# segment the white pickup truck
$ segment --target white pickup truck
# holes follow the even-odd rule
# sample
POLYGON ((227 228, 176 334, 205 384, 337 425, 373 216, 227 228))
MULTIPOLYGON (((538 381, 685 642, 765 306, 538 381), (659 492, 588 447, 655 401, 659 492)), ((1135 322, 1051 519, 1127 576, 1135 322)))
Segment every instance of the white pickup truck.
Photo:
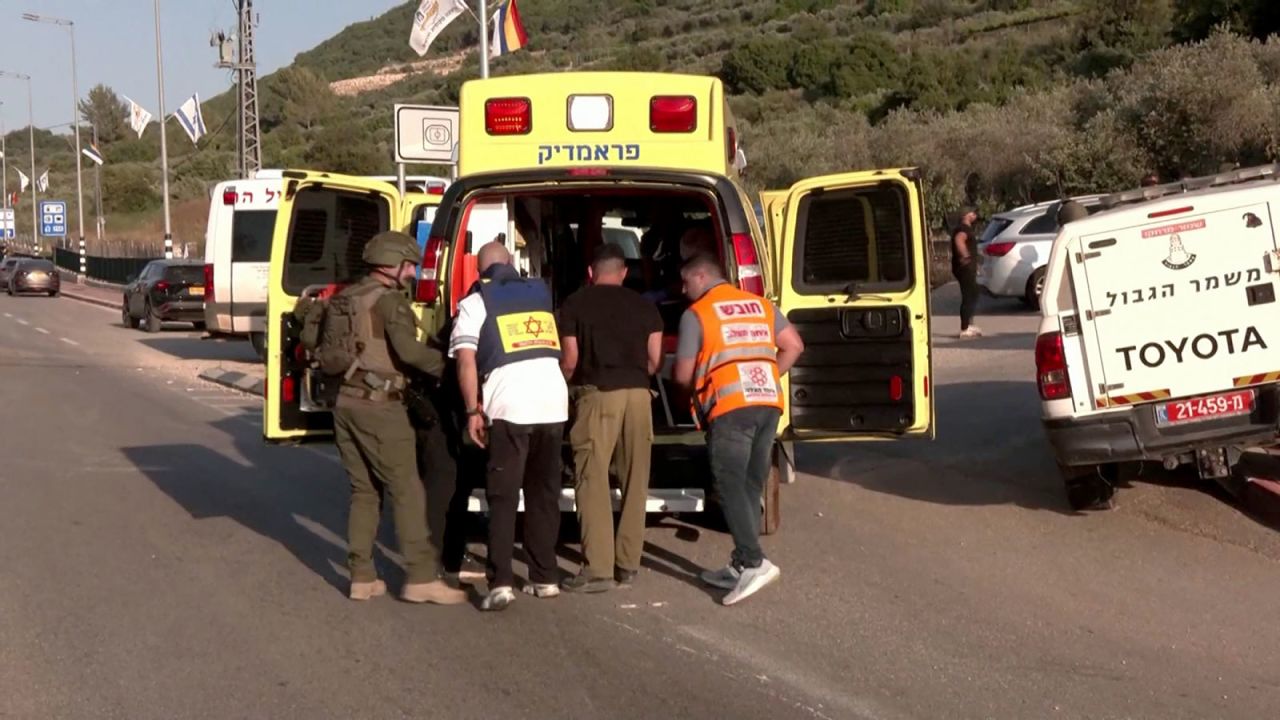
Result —
POLYGON ((1280 166, 1269 166, 1107 196, 1099 213, 1065 225, 1053 245, 1042 303, 1042 317, 1035 353, 1044 427, 1064 476, 1069 501, 1077 510, 1110 501, 1118 462, 1159 461, 1168 469, 1194 463, 1203 479, 1228 479, 1243 449, 1275 443, 1280 402, 1280 305, 1276 301, 1276 282, 1280 267, 1273 217, 1280 209, 1280 166))

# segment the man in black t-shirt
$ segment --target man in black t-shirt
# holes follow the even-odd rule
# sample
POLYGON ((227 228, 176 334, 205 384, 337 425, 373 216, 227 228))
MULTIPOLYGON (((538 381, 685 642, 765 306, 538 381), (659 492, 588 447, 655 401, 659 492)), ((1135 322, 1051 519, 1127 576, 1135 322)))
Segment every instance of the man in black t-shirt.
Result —
POLYGON ((561 309, 562 370, 570 383, 575 412, 570 438, 574 453, 577 509, 586 564, 577 576, 562 583, 565 591, 600 592, 632 583, 641 563, 653 433, 651 408, 650 379, 662 363, 662 320, 654 306, 638 293, 622 286, 627 273, 623 249, 614 243, 598 247, 589 270, 592 284, 570 295, 561 309), (621 515, 615 539, 609 478, 610 464, 616 452, 622 498, 621 515))

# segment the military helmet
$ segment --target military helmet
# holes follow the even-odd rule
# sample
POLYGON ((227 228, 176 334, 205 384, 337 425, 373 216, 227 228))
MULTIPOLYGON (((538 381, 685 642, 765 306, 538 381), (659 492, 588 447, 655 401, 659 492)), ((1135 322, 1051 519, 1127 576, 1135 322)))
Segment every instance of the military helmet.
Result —
POLYGON ((1068 200, 1058 208, 1057 218, 1059 226, 1082 219, 1088 216, 1087 210, 1079 203, 1073 200, 1068 200))
POLYGON ((399 267, 402 262, 410 262, 418 265, 421 260, 419 248, 416 242, 407 234, 395 231, 384 231, 374 236, 366 245, 362 254, 363 261, 371 266, 394 267, 399 267))

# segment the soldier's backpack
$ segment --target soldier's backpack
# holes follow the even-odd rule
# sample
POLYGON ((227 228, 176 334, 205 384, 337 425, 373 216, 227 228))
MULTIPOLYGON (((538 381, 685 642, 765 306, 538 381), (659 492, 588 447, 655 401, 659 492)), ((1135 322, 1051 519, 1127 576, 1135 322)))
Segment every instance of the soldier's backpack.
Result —
POLYGON ((339 292, 326 299, 316 301, 308 310, 303 322, 302 341, 305 347, 311 339, 315 347, 310 347, 312 358, 322 373, 328 375, 345 375, 356 366, 365 347, 374 337, 371 315, 374 304, 388 289, 375 286, 369 286, 360 290, 339 292))

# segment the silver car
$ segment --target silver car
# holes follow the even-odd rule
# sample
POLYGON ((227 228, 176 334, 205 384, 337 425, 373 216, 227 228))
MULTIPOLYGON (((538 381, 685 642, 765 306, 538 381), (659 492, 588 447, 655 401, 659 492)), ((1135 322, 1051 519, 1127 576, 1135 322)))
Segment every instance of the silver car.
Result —
MULTIPOLYGON (((1059 230, 1057 214, 1063 201, 1051 201, 1017 208, 993 215, 987 225, 979 241, 980 267, 977 281, 989 294, 998 297, 1018 297, 1031 307, 1038 308, 1050 251, 1059 230)), ((1099 210, 1099 195, 1091 195, 1073 198, 1091 214, 1099 210)))

